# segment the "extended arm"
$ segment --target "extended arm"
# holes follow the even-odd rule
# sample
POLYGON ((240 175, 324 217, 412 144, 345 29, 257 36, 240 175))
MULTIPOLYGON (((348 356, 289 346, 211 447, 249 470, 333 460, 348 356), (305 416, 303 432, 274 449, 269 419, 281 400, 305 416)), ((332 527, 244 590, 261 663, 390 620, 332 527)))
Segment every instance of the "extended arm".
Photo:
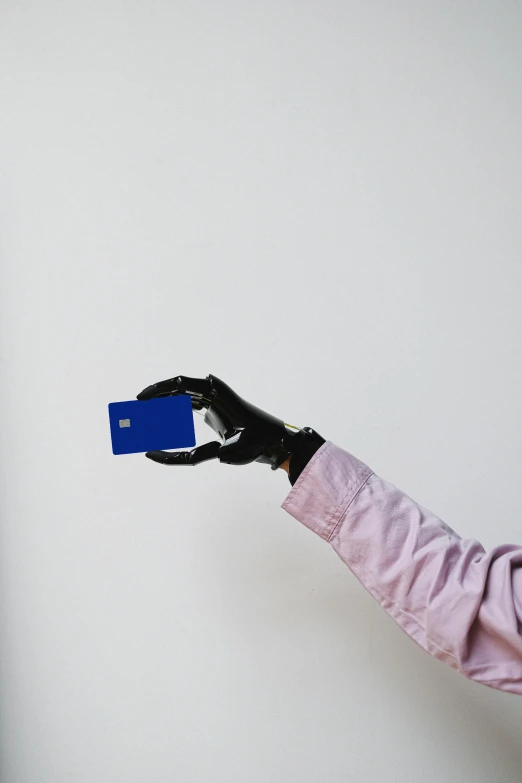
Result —
POLYGON ((247 402, 215 375, 202 379, 177 376, 146 388, 137 397, 142 400, 173 394, 190 394, 194 410, 206 409, 205 420, 220 438, 186 452, 148 452, 147 458, 166 465, 196 465, 214 459, 229 465, 244 465, 256 462, 286 469, 292 488, 281 507, 329 543, 368 591, 405 632, 427 652, 475 681, 494 688, 522 695, 522 547, 511 544, 499 545, 487 553, 476 539, 465 540, 434 515, 348 452, 325 440, 311 428, 297 428, 247 402))

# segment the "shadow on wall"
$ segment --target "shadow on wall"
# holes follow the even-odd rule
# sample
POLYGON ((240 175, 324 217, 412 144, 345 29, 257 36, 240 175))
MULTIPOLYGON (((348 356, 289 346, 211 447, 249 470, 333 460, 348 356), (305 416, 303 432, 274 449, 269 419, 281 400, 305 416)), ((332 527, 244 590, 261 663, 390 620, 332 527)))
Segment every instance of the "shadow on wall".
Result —
MULTIPOLYGON (((522 697, 499 691, 470 680, 424 651, 396 625, 325 542, 310 539, 302 546, 292 532, 290 546, 286 532, 274 533, 281 516, 260 507, 245 520, 244 510, 236 509, 227 519, 228 533, 222 537, 218 521, 201 552, 209 577, 230 609, 229 622, 237 625, 237 633, 255 650, 257 645, 267 649, 274 645, 295 658, 293 648, 299 652, 300 664, 312 671, 316 665, 335 674, 341 666, 344 675, 338 679, 339 701, 353 704, 354 692, 349 687, 349 671, 353 671, 355 679, 368 678, 368 690, 382 695, 383 709, 393 716, 394 726, 415 726, 423 721, 422 735, 433 734, 435 744, 447 747, 450 758, 454 755, 456 768, 480 766, 484 771, 484 780, 522 780, 522 697), (302 652, 314 648, 315 642, 321 649, 304 662, 302 652)), ((416 741, 413 735, 407 738, 405 748, 416 741)))

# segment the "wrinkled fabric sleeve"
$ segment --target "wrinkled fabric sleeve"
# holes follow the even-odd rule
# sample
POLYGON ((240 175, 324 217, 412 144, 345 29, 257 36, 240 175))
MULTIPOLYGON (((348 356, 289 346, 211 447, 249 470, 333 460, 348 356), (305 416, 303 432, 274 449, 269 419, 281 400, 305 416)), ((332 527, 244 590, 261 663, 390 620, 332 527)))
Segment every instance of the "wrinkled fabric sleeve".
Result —
POLYGON ((424 650, 470 679, 499 690, 522 695, 522 546, 502 544, 487 552, 476 539, 463 539, 445 523, 350 453, 327 440, 310 459, 282 504, 281 508, 329 543, 360 582, 402 629, 424 650))

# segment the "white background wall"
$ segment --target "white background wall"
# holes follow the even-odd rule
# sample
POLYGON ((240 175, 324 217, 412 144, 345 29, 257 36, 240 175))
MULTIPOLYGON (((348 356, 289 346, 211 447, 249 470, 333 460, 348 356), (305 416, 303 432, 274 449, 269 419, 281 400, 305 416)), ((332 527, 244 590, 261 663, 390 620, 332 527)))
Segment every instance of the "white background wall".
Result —
MULTIPOLYGON (((212 461, 193 469, 160 467, 140 455, 112 456, 106 404, 132 398, 149 383, 179 374, 220 377, 246 399, 293 424, 312 426, 440 516, 464 538, 476 538, 488 549, 499 543, 522 543, 521 471, 522 291, 522 7, 518 2, 238 2, 13 2, 1 4, 1 429, 0 654, 2 783, 258 783, 374 781, 520 781, 522 777, 522 699, 467 680, 420 649, 384 612, 328 546, 279 508, 291 487, 286 474, 263 465, 233 468, 212 461)), ((198 444, 215 434, 196 416, 198 444)))

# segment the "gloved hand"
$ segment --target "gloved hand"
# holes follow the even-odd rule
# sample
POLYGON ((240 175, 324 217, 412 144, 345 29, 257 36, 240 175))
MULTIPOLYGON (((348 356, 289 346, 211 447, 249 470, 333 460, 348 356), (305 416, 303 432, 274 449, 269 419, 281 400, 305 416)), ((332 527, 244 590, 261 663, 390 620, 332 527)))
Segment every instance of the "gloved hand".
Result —
POLYGON ((255 461, 270 464, 273 471, 290 458, 289 479, 293 486, 302 470, 311 457, 325 441, 318 433, 308 427, 301 429, 288 424, 264 411, 239 397, 229 386, 215 376, 209 375, 204 379, 179 376, 150 385, 137 395, 138 400, 181 394, 190 395, 193 410, 207 409, 203 419, 220 437, 221 441, 213 441, 185 452, 150 451, 145 456, 156 462, 171 465, 194 465, 216 458, 227 464, 244 465, 255 461))

